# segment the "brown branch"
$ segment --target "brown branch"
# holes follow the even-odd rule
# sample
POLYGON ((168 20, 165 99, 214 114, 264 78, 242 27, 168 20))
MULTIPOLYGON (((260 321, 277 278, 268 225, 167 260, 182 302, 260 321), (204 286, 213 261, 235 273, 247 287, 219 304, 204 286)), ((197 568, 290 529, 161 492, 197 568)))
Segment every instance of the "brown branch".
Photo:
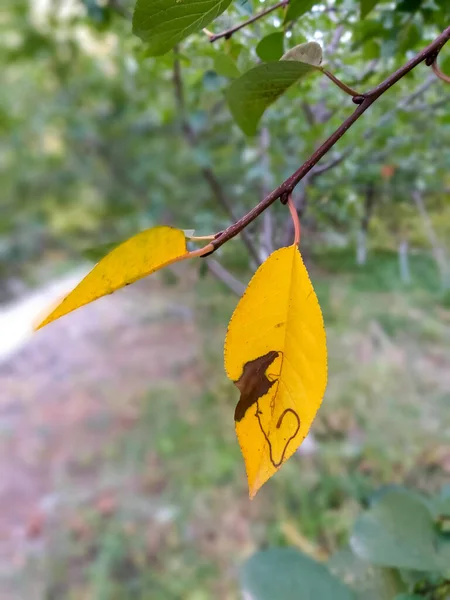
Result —
POLYGON ((269 14, 274 11, 280 8, 287 6, 290 0, 282 0, 275 5, 274 5, 257 14, 240 24, 231 28, 220 33, 209 36, 209 40, 212 44, 219 39, 223 38, 230 39, 233 34, 238 31, 244 28, 269 14))
POLYGON ((338 128, 311 156, 305 163, 279 186, 269 194, 244 216, 230 226, 211 243, 215 250, 242 231, 253 221, 278 199, 285 201, 299 182, 310 172, 319 161, 340 139, 371 105, 404 76, 421 63, 436 57, 442 47, 450 38, 450 25, 428 46, 369 92, 353 98, 353 102, 358 105, 355 110, 338 128))

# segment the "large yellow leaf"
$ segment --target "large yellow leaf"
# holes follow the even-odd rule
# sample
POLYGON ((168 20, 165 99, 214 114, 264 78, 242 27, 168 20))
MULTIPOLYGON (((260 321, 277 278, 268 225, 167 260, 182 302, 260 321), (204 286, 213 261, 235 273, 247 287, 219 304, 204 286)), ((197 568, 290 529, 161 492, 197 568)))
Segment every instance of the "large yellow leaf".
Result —
POLYGON ((254 496, 258 490, 298 448, 306 436, 323 398, 327 380, 327 361, 326 338, 320 306, 297 247, 293 245, 276 251, 259 267, 235 310, 229 325, 225 343, 225 369, 230 379, 234 381, 242 394, 235 410, 236 432, 245 461, 250 497, 254 496))
POLYGON ((121 244, 104 257, 68 296, 64 298, 36 328, 40 328, 88 303, 113 292, 170 264, 188 257, 185 232, 164 225, 143 231, 121 244))

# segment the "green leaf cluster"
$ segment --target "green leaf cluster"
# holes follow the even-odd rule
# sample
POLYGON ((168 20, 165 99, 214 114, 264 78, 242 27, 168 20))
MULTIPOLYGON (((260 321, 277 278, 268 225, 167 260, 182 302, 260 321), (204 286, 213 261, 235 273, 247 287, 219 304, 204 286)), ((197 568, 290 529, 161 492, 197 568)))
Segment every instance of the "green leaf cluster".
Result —
POLYGON ((374 495, 368 508, 356 521, 350 539, 350 547, 337 552, 325 565, 292 548, 278 548, 261 551, 252 556, 244 565, 241 572, 241 587, 255 600, 267 600, 277 597, 287 600, 299 600, 317 598, 351 600, 404 600, 419 597, 446 597, 450 570, 450 538, 440 527, 443 517, 448 514, 450 507, 450 497, 445 487, 439 496, 429 498, 400 487, 391 486, 374 495))

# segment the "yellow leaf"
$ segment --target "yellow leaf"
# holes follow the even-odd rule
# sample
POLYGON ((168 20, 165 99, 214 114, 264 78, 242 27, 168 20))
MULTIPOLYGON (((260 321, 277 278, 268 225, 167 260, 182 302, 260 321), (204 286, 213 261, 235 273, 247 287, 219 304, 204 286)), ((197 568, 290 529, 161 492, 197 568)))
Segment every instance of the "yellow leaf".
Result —
POLYGON ((323 398, 327 380, 327 361, 326 338, 321 310, 315 293, 297 247, 293 245, 276 251, 259 267, 235 310, 229 325, 225 343, 225 368, 228 376, 242 392, 235 413, 236 432, 245 461, 251 499, 262 486, 298 448, 306 436, 323 398))
POLYGON ((64 298, 35 329, 39 329, 59 318, 103 296, 107 295, 152 273, 159 269, 189 256, 186 246, 186 240, 184 232, 175 228, 160 226, 139 233, 121 244, 104 257, 68 296, 64 298))

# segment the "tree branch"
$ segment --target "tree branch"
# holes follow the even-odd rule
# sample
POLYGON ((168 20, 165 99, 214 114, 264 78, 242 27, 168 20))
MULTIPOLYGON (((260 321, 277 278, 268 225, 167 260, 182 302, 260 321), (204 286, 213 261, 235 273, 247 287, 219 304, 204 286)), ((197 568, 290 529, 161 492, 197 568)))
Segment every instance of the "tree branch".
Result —
POLYGON ((240 24, 222 32, 217 34, 209 35, 209 41, 213 43, 221 38, 230 39, 233 34, 238 31, 244 28, 269 14, 274 11, 280 8, 287 6, 290 0, 282 0, 275 5, 274 5, 257 14, 240 24))
POLYGON ((211 245, 215 250, 242 231, 253 221, 278 199, 285 201, 299 182, 310 172, 319 161, 340 139, 348 130, 364 113, 370 106, 397 82, 418 65, 425 61, 430 64, 435 58, 444 44, 450 39, 450 25, 428 46, 369 92, 353 98, 353 102, 358 105, 356 109, 320 147, 313 153, 309 159, 279 186, 268 195, 243 217, 231 225, 214 240, 211 245))
POLYGON ((233 292, 240 297, 244 293, 246 286, 232 275, 229 271, 218 262, 214 259, 207 259, 207 266, 209 270, 215 277, 229 288, 233 292))

